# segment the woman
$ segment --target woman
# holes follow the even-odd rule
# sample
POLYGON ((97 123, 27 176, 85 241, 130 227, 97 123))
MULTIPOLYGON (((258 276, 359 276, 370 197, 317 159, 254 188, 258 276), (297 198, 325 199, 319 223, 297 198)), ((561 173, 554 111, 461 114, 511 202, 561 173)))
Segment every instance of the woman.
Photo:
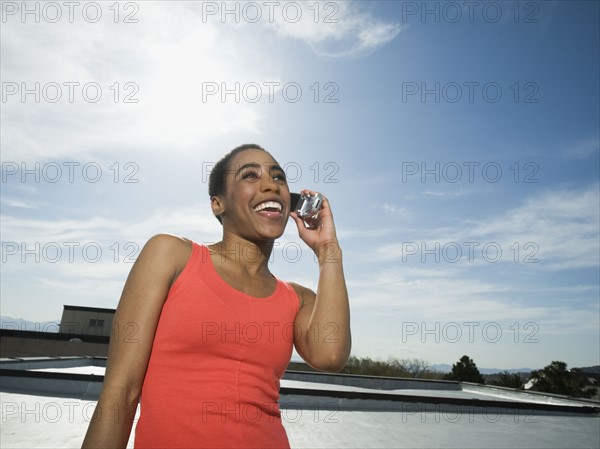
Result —
POLYGON ((115 315, 103 388, 83 444, 83 448, 102 447, 126 447, 138 403, 141 397, 141 413, 135 432, 135 447, 289 447, 278 406, 279 382, 291 357, 292 344, 307 363, 318 370, 338 372, 346 365, 351 345, 348 298, 342 267, 342 257, 328 200, 324 197, 318 229, 308 229, 290 207, 290 194, 284 172, 270 154, 258 145, 250 144, 235 148, 214 166, 210 177, 209 189, 212 211, 224 228, 221 242, 206 246, 170 235, 156 235, 146 243, 128 277, 115 315), (315 252, 319 265, 318 293, 297 284, 281 282, 270 273, 268 263, 275 239, 282 235, 290 215, 296 223, 300 238, 315 252))

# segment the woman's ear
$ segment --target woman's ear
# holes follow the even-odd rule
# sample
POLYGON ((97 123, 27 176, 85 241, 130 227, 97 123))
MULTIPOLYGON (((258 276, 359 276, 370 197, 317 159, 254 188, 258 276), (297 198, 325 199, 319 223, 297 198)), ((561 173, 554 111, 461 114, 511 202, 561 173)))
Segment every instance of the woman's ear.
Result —
POLYGON ((214 196, 212 197, 211 198, 211 206, 213 213, 216 217, 219 217, 224 213, 225 209, 224 204, 221 197, 219 196, 214 196))

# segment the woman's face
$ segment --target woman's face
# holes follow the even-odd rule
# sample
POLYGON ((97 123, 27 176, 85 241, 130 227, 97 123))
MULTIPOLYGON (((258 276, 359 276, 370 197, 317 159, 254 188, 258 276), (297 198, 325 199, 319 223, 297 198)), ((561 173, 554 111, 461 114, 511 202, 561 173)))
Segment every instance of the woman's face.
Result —
POLYGON ((226 175, 226 186, 225 193, 220 197, 224 229, 251 241, 269 241, 280 237, 283 233, 288 220, 290 209, 290 194, 284 171, 268 152, 260 150, 246 150, 237 154, 232 160, 226 175))

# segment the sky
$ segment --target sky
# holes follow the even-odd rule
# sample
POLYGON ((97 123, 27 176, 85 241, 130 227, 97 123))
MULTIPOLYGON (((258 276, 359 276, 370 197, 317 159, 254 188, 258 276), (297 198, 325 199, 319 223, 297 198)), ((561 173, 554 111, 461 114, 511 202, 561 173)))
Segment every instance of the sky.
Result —
MULTIPOLYGON (((285 169, 291 190, 316 189, 329 198, 342 248, 351 308, 353 355, 378 359, 420 359, 432 364, 453 364, 466 354, 483 368, 541 368, 559 359, 570 367, 600 365, 600 256, 599 3, 590 1, 486 2, 339 1, 275 2, 3 2, 0 37, 1 115, 1 311, 4 328, 23 318, 44 331, 44 322, 60 320, 64 304, 116 309, 126 276, 144 243, 156 233, 172 233, 204 244, 219 241, 222 229, 210 210, 207 180, 211 167, 224 153, 243 143, 256 143, 269 150, 285 169)), ((271 271, 278 277, 316 289, 319 267, 291 221, 272 253, 271 271)))

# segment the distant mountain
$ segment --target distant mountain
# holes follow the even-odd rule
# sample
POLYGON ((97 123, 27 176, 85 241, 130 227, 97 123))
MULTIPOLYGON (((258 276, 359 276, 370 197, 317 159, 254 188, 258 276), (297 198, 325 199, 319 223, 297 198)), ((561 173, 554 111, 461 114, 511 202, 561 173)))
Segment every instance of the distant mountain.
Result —
MULTIPOLYGON (((481 374, 485 374, 485 375, 501 373, 505 371, 512 373, 530 373, 536 369, 542 369, 543 368, 535 368, 535 369, 527 368, 500 369, 494 368, 478 368, 481 374)), ((599 375, 600 373, 600 364, 595 366, 585 367, 572 367, 574 368, 587 373, 599 375)), ((444 373, 449 373, 452 369, 452 365, 444 364, 431 365, 432 370, 444 373)))
POLYGON ((577 368, 579 370, 583 372, 593 374, 600 375, 600 365, 596 365, 596 366, 585 367, 577 368))
POLYGON ((431 370, 443 373, 447 373, 451 372, 452 368, 452 365, 444 364, 437 364, 435 365, 431 365, 431 370))
POLYGON ((5 316, 0 316, 0 329, 19 330, 59 333, 60 319, 51 321, 35 322, 30 321, 20 318, 16 318, 5 316))
MULTIPOLYGON (((510 373, 529 373, 534 370, 530 368, 503 369, 491 368, 477 368, 481 374, 493 374, 500 373, 506 371, 510 373)), ((452 365, 444 364, 439 364, 435 365, 430 365, 432 370, 444 373, 448 373, 452 371, 452 365)))

